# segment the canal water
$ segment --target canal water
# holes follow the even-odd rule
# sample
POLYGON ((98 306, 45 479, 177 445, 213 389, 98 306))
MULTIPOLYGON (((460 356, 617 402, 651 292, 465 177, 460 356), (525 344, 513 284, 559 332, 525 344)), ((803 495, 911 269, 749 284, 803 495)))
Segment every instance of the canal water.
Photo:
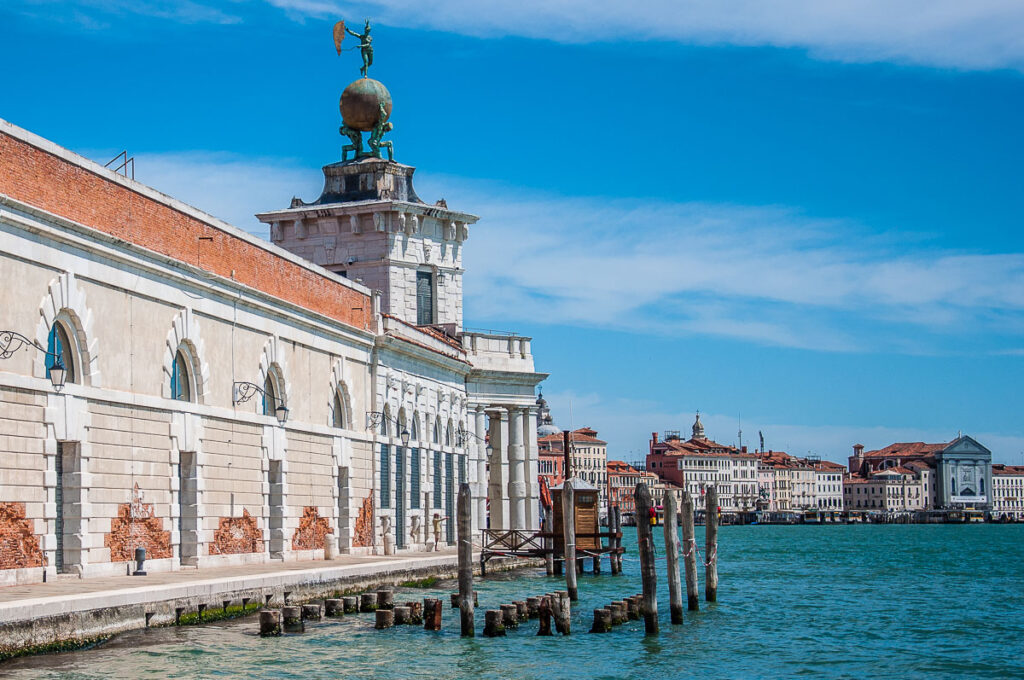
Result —
POLYGON ((19 660, 0 665, 0 677, 25 678, 332 678, 575 678, 868 678, 1024 678, 1024 525, 857 525, 849 526, 730 526, 720 529, 720 602, 687 614, 684 625, 670 625, 663 559, 659 563, 660 636, 644 638, 642 622, 630 622, 605 635, 588 634, 594 608, 640 591, 634 528, 623 529, 628 550, 622 576, 610 576, 605 562, 602 576, 580 576, 581 601, 574 606, 571 637, 536 637, 537 621, 527 622, 504 638, 482 638, 483 609, 565 587, 564 580, 530 569, 477 580, 480 602, 476 618, 478 638, 461 639, 457 614, 447 606, 454 582, 444 582, 431 589, 403 589, 395 595, 398 602, 432 596, 445 598, 444 629, 434 634, 413 626, 374 631, 372 615, 350 615, 341 620, 307 626, 307 633, 274 639, 259 639, 254 618, 194 627, 154 629, 127 634, 95 649, 19 660))

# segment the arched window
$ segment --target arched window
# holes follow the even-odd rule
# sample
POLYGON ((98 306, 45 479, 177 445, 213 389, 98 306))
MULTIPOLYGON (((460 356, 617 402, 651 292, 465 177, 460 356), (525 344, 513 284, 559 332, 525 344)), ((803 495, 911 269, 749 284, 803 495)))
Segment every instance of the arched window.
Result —
POLYGON ((985 482, 984 477, 981 477, 979 481, 980 489, 980 495, 984 495, 985 493, 985 482))
POLYGON ((451 446, 452 442, 452 424, 449 419, 446 429, 445 427, 445 446, 451 446))
POLYGON ((274 375, 272 371, 268 371, 264 383, 264 391, 262 403, 264 415, 276 415, 276 411, 279 401, 277 385, 274 375))
POLYGON ((419 419, 418 415, 414 413, 412 418, 410 430, 410 439, 414 441, 418 441, 419 439, 418 421, 419 419))
POLYGON ((440 444, 440 422, 439 418, 435 418, 433 426, 432 435, 432 442, 436 444, 440 444))
POLYGON ((48 338, 48 343, 46 361, 46 377, 50 378, 50 370, 57 365, 58 359, 66 371, 65 383, 77 383, 77 367, 74 360, 73 345, 65 327, 60 321, 56 321, 51 328, 48 338))
POLYGON ((179 349, 175 354, 174 360, 172 365, 171 382, 171 398, 176 400, 191 401, 192 397, 191 376, 189 370, 189 363, 183 351, 179 349))
POLYGON ((345 411, 342 394, 340 390, 335 390, 332 409, 332 425, 336 428, 346 428, 347 426, 345 420, 345 411))
POLYGON ((389 410, 386 406, 383 411, 383 415, 381 419, 380 428, 379 433, 384 436, 389 436, 389 428, 390 414, 389 410))

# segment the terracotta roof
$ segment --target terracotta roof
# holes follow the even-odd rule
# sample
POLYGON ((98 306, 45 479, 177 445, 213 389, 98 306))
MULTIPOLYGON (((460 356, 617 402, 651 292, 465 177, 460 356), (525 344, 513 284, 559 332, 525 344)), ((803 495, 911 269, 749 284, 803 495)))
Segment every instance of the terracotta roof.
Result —
POLYGON ((915 456, 922 457, 942 451, 950 444, 944 443, 930 444, 922 442, 905 442, 903 443, 895 443, 881 449, 872 451, 865 452, 864 456, 873 458, 878 457, 915 456))
POLYGON ((1024 475, 1024 466, 1017 466, 1001 464, 992 464, 992 473, 996 475, 1024 475))
MULTIPOLYGON (((581 428, 570 432, 570 440, 573 442, 580 442, 606 445, 606 442, 595 437, 596 431, 590 428, 581 428)), ((546 442, 562 444, 564 441, 564 437, 563 433, 557 433, 537 438, 539 442, 546 442)))
POLYGON ((858 475, 850 475, 844 479, 844 484, 861 484, 866 483, 870 480, 858 475))

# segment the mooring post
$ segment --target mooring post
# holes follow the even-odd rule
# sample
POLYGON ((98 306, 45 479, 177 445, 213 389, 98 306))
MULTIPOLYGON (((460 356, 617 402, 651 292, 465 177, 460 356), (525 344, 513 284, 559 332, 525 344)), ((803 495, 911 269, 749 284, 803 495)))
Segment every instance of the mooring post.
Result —
POLYGON ((457 500, 458 558, 459 605, 461 617, 461 636, 466 637, 474 637, 474 604, 472 547, 472 500, 470 487, 469 483, 462 483, 460 487, 457 500))
POLYGON ((397 605, 393 608, 394 616, 394 621, 395 625, 406 625, 411 623, 411 607, 403 605, 397 605))
POLYGON ((439 599, 424 599, 424 628, 427 630, 440 631, 442 626, 442 622, 443 600, 439 599))
POLYGON ((393 591, 389 589, 381 589, 376 592, 376 605, 377 609, 393 609, 394 605, 393 595, 393 591))
POLYGON ((610 555, 610 568, 611 574, 616 575, 621 573, 621 558, 619 552, 621 545, 621 539, 618 535, 620 531, 620 510, 617 504, 610 509, 609 528, 613 535, 610 539, 610 547, 614 549, 610 555))
POLYGON ((539 615, 539 625, 538 636, 550 636, 553 634, 551 628, 552 600, 550 596, 545 596, 540 599, 538 611, 539 615))
POLYGON ((556 620, 556 630, 564 635, 570 635, 571 631, 571 599, 567 591, 558 591, 554 594, 557 599, 557 609, 553 608, 556 620))
POLYGON ((269 610, 265 609, 260 611, 259 616, 259 633, 261 637, 274 636, 281 636, 281 612, 277 610, 269 610))
POLYGON ((641 610, 645 621, 645 631, 647 635, 657 634, 659 630, 656 594, 656 585, 657 581, 653 539, 650 518, 650 512, 652 508, 652 501, 647 485, 641 482, 636 485, 634 493, 637 523, 638 549, 641 566, 641 572, 643 596, 643 602, 641 610))
POLYGON ((513 628, 518 628, 518 614, 516 605, 512 604, 503 604, 499 606, 502 613, 502 624, 506 629, 513 628))
POLYGON ((487 610, 485 613, 485 625, 483 633, 484 637, 491 637, 506 636, 505 628, 502 622, 503 614, 502 610, 487 610))
POLYGON ((699 592, 694 520, 694 506, 693 499, 688 491, 684 491, 682 513, 682 535, 688 608, 691 612, 699 610, 699 592))
MULTIPOLYGON (((554 540, 552 536, 544 537, 545 559, 545 565, 546 575, 550 576, 555 574, 554 563, 554 540)), ((546 506, 543 510, 544 518, 544 532, 550 535, 553 531, 552 518, 552 508, 546 506)))
POLYGON ((410 608, 409 623, 412 624, 418 625, 423 623, 423 607, 421 602, 410 601, 403 604, 410 608))
POLYGON ((341 599, 335 598, 324 599, 324 615, 327 617, 333 617, 342 616, 344 612, 343 603, 341 599))
POLYGON ((706 519, 705 523, 706 535, 705 560, 706 564, 705 587, 705 599, 709 602, 715 602, 717 597, 718 575, 717 563, 718 537, 718 495, 716 486, 710 486, 706 493, 706 519))
POLYGON ((301 615, 302 619, 306 619, 316 621, 322 620, 322 609, 320 604, 315 603, 301 604, 301 615))
POLYGON ((377 610, 377 597, 376 593, 369 592, 367 593, 362 593, 360 597, 360 612, 372 612, 377 610))
POLYGON ((575 541, 574 502, 574 485, 572 479, 566 479, 563 485, 561 497, 565 572, 567 589, 570 599, 574 601, 578 598, 575 541))
POLYGON ((590 633, 607 633, 612 631, 612 610, 605 608, 594 609, 594 619, 590 633))
POLYGON ((379 630, 392 627, 394 624, 394 613, 393 609, 378 609, 376 612, 375 628, 379 630))
POLYGON ((301 614, 301 607, 295 606, 284 606, 281 611, 284 632, 304 632, 304 625, 301 614))
POLYGON ((664 525, 664 535, 670 604, 671 624, 682 624, 684 620, 679 565, 679 538, 677 528, 677 500, 673 491, 666 491, 663 503, 665 516, 664 525))
POLYGON ((359 598, 355 596, 342 596, 343 610, 346 614, 359 612, 358 606, 359 598))

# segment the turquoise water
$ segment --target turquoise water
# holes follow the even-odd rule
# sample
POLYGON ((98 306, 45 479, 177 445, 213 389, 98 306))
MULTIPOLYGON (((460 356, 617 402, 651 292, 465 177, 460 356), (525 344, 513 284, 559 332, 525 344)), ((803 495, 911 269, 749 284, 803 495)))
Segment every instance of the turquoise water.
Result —
MULTIPOLYGON (((446 606, 453 582, 434 589, 396 592, 396 602, 437 595, 445 599, 445 627, 439 634, 408 626, 375 632, 370 614, 309 626, 303 635, 264 640, 255 635, 255 618, 199 627, 138 631, 91 650, 15 661, 0 666, 0 676, 19 678, 330 678, 659 678, 993 678, 1024 677, 1024 525, 877 525, 869 526, 731 526, 721 528, 719 602, 687 615, 684 625, 670 625, 663 560, 659 562, 660 636, 644 638, 642 622, 630 622, 605 635, 588 634, 594 608, 640 591, 634 529, 623 538, 630 551, 621 576, 587 574, 580 577, 581 601, 574 606, 572 636, 537 638, 534 620, 503 638, 460 639, 458 615, 446 606)), ((478 580, 477 632, 483 627, 483 609, 564 587, 564 581, 532 569, 478 580)))

